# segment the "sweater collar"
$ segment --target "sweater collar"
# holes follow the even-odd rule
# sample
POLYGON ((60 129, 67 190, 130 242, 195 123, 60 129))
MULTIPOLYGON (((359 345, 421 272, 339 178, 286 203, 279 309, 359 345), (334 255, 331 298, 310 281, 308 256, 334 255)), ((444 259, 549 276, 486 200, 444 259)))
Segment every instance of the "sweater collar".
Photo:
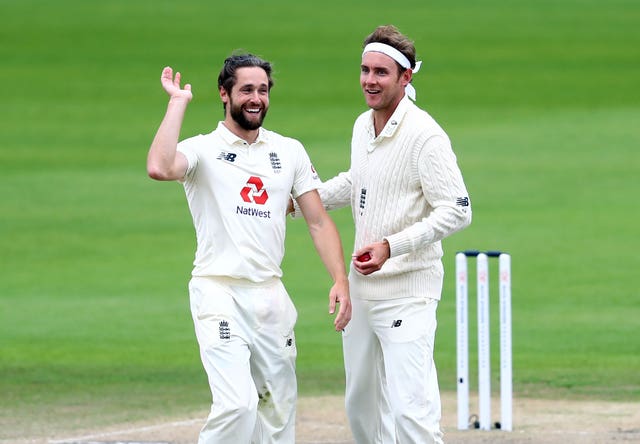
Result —
POLYGON ((370 115, 367 127, 368 131, 373 143, 380 143, 385 138, 392 138, 403 119, 409 107, 412 103, 409 99, 407 95, 405 95, 398 105, 380 133, 376 138, 375 133, 373 115, 373 110, 370 110, 370 115))

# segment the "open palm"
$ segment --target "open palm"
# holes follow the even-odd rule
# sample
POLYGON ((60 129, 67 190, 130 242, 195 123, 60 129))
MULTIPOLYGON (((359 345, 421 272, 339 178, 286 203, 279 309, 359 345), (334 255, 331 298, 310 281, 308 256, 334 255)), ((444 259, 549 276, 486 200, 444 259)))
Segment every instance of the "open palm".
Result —
POLYGON ((180 84, 181 76, 180 72, 176 72, 175 77, 174 77, 172 67, 165 67, 162 72, 161 78, 161 82, 164 89, 171 98, 181 98, 190 101, 193 97, 190 84, 185 84, 183 89, 181 89, 180 84))

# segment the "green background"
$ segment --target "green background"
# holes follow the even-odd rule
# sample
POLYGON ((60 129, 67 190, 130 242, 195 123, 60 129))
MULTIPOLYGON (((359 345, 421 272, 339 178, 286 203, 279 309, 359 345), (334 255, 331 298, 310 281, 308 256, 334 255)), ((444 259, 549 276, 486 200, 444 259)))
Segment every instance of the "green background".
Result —
MULTIPOLYGON (((379 24, 393 23, 414 40, 424 68, 414 78, 419 105, 429 111, 450 135, 472 199, 474 216, 472 226, 444 241, 446 280, 439 315, 436 355, 442 390, 455 390, 455 325, 454 254, 458 249, 501 249, 512 253, 514 388, 517 398, 537 396, 637 400, 640 396, 640 327, 638 205, 640 158, 640 3, 632 0, 497 1, 311 2, 249 0, 242 2, 135 0, 74 1, 0 0, 0 86, 0 197, 0 438, 8 439, 77 426, 178 415, 207 410, 210 397, 192 329, 186 288, 196 243, 182 188, 176 183, 157 183, 146 177, 146 152, 168 102, 158 80, 163 66, 172 65, 193 86, 194 96, 183 127, 183 136, 209 132, 223 116, 215 82, 222 60, 235 49, 249 50, 274 62, 276 82, 265 127, 302 140, 324 180, 348 167, 351 124, 366 107, 357 83, 362 39, 379 24)), ((340 339, 326 310, 329 279, 315 253, 303 221, 289 221, 284 280, 300 314, 297 329, 299 387, 302 395, 341 394, 344 384, 340 339)), ((331 213, 341 229, 347 259, 353 237, 349 209, 331 213)), ((497 352, 497 324, 492 332, 493 350, 497 352)), ((497 382, 497 353, 492 370, 497 382)), ((475 330, 473 302, 470 330, 475 330)), ((496 303, 492 305, 492 318, 497 321, 496 303)))

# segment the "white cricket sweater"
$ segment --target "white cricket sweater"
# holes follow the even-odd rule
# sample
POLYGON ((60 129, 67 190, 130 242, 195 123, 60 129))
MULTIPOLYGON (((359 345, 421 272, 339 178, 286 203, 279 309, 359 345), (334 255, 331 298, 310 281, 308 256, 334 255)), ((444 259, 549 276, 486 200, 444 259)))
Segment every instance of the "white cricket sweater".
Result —
POLYGON ((349 277, 352 297, 375 300, 409 297, 425 297, 440 300, 443 280, 442 251, 441 240, 471 223, 470 200, 448 136, 429 114, 419 108, 405 96, 379 135, 375 138, 372 109, 358 116, 353 128, 350 169, 327 181, 318 190, 325 206, 328 210, 351 205, 355 228, 355 251, 368 244, 386 239, 390 246, 390 257, 379 271, 367 276, 360 274, 351 266, 349 277))

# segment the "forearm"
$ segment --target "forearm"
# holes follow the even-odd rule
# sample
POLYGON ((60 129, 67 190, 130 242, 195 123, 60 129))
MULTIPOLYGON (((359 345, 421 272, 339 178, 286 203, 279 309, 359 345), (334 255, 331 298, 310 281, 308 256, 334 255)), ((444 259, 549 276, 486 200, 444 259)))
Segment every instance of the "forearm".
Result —
POLYGON ((418 222, 397 233, 385 236, 390 248, 390 256, 392 257, 411 252, 419 249, 430 243, 437 242, 458 231, 468 226, 471 222, 471 211, 470 207, 464 211, 459 208, 448 206, 441 206, 433 210, 429 216, 418 222))
POLYGON ((347 278, 341 240, 336 225, 328 215, 320 221, 313 224, 309 225, 309 231, 316 249, 324 265, 334 282, 346 282, 347 278))
POLYGON ((297 201, 300 206, 316 249, 321 259, 334 282, 329 294, 329 313, 335 313, 336 303, 340 303, 340 309, 334 321, 336 331, 342 331, 351 318, 351 306, 349 292, 348 279, 346 273, 342 246, 339 234, 334 222, 323 208, 317 191, 313 190, 298 196, 297 201))
POLYGON ((147 159, 147 170, 150 177, 159 180, 175 180, 181 178, 184 173, 181 163, 176 161, 177 151, 177 146, 184 117, 188 102, 180 98, 171 98, 168 103, 167 110, 150 147, 147 159))

